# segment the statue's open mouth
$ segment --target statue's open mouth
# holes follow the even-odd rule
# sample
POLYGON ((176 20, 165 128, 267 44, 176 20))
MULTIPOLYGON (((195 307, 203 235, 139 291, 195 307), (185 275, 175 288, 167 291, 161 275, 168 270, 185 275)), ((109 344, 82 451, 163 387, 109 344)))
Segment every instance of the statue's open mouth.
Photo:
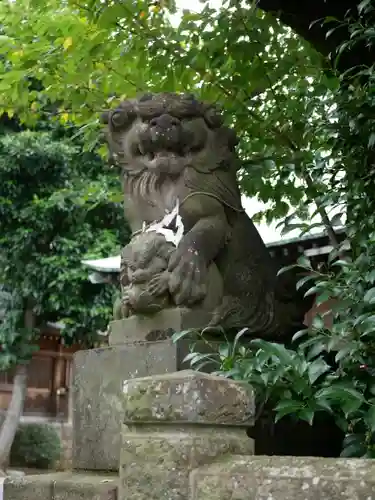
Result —
POLYGON ((144 160, 152 162, 172 161, 183 158, 201 150, 204 144, 201 137, 195 138, 193 134, 181 128, 173 128, 170 130, 165 130, 157 128, 148 128, 140 133, 137 139, 132 146, 132 154, 136 157, 142 157, 144 160))
POLYGON ((175 152, 171 151, 163 150, 164 151, 150 152, 143 156, 144 160, 148 163, 149 168, 154 169, 163 168, 163 166, 168 167, 168 171, 170 170, 170 166, 174 164, 179 164, 183 156, 175 152))
POLYGON ((168 158, 173 158, 182 156, 182 155, 175 152, 169 151, 158 151, 160 152, 150 153, 147 155, 149 160, 168 158))
POLYGON ((145 144, 141 142, 134 145, 133 152, 136 156, 141 156, 149 161, 169 159, 179 158, 185 156, 187 153, 178 148, 161 148, 154 144, 145 144))

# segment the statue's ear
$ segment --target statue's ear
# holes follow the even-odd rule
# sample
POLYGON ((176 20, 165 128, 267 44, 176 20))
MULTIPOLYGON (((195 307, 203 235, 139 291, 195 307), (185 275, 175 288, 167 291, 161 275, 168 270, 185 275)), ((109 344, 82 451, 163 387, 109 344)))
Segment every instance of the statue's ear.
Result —
POLYGON ((207 124, 210 128, 216 129, 220 128, 223 124, 224 120, 223 121, 223 116, 221 110, 217 107, 216 107, 212 105, 208 106, 204 113, 204 118, 207 124))
POLYGON ((151 92, 147 92, 138 96, 137 99, 140 102, 144 102, 149 101, 153 99, 153 94, 151 92))
POLYGON ((229 151, 234 152, 235 148, 239 142, 239 140, 235 131, 231 128, 224 126, 216 130, 216 138, 218 145, 222 145, 222 148, 227 148, 229 151))

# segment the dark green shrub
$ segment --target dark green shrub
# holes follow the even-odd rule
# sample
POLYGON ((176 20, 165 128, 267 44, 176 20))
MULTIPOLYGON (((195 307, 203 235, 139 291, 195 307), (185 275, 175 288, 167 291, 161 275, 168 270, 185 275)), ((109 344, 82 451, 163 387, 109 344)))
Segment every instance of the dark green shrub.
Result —
POLYGON ((39 424, 29 424, 20 426, 18 430, 12 446, 10 457, 10 466, 35 468, 40 469, 49 469, 54 467, 55 463, 59 460, 61 453, 61 445, 60 438, 56 430, 51 425, 39 424))

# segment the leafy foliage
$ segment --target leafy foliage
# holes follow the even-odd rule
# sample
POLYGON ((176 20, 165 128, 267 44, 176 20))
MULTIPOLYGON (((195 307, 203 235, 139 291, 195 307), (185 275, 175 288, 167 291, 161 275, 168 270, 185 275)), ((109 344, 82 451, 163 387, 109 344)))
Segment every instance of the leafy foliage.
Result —
MULTIPOLYGON (((317 413, 324 412, 334 415, 336 421, 346 434, 341 455, 375 458, 375 388, 373 378, 375 372, 374 355, 375 310, 374 231, 374 150, 375 142, 373 89, 375 81, 374 67, 351 68, 350 75, 344 75, 334 104, 318 126, 324 143, 325 154, 309 164, 309 176, 315 191, 315 201, 318 207, 334 207, 340 211, 347 210, 347 239, 343 245, 336 244, 330 255, 326 270, 315 270, 306 258, 294 265, 303 269, 306 275, 298 284, 298 288, 310 284, 305 295, 315 295, 317 304, 329 304, 327 311, 315 317, 311 328, 297 333, 290 347, 258 340, 246 344, 240 340, 244 332, 240 332, 234 342, 228 341, 214 354, 204 355, 192 350, 188 357, 193 367, 200 370, 205 362, 216 363, 219 374, 247 381, 256 388, 260 411, 268 403, 274 408, 276 420, 288 415, 312 424, 317 413), (331 316, 332 324, 326 322, 327 313, 331 316)), ((351 38, 339 49, 339 54, 351 48, 358 39, 366 39, 368 44, 374 44, 374 35, 370 19, 374 11, 369 2, 362 2, 359 7, 361 16, 360 23, 349 23, 351 38)))
MULTIPOLYGON (((295 228, 294 215, 308 221, 311 211, 319 214, 334 246, 328 269, 318 271, 305 262, 298 263, 310 274, 302 284, 312 284, 307 293, 317 295, 317 304, 331 300, 333 325, 328 327, 323 317, 317 317, 311 330, 300 334, 293 345, 288 347, 256 341, 247 346, 240 342, 241 333, 235 343, 226 343, 215 357, 191 353, 189 358, 193 366, 200 368, 202 363, 216 361, 220 373, 247 380, 256 387, 262 404, 271 401, 279 418, 290 413, 311 423, 316 412, 331 412, 347 434, 344 454, 374 456, 374 431, 373 346, 375 290, 374 257, 374 149, 375 145, 374 112, 374 67, 358 67, 339 78, 315 51, 273 17, 260 11, 255 5, 226 0, 218 11, 205 5, 201 13, 184 12, 178 28, 170 22, 175 4, 163 3, 151 6, 142 2, 60 1, 20 0, 0 4, 0 21, 3 29, 0 39, 2 108, 11 116, 15 113, 27 123, 35 124, 47 102, 51 119, 79 124, 89 150, 97 143, 98 111, 142 90, 185 90, 197 92, 201 97, 225 104, 228 122, 235 127, 241 139, 239 150, 243 166, 240 176, 242 191, 271 204, 263 215, 268 219, 286 217, 286 227, 295 228), (340 211, 346 215, 350 256, 337 244, 333 228, 339 221, 340 211)), ((100 183, 92 183, 83 196, 84 183, 77 182, 76 192, 59 183, 52 201, 37 193, 38 223, 51 224, 46 206, 75 218, 79 212, 76 201, 82 210, 102 193, 100 183)), ((372 3, 365 0, 359 4, 360 21, 349 25, 350 39, 340 47, 337 58, 362 38, 374 44, 372 3)), ((43 255, 43 264, 56 268, 56 250, 61 259, 67 247, 71 256, 81 241, 90 240, 87 225, 82 240, 55 241, 55 255, 43 255)), ((59 307, 39 290, 35 298, 47 312, 59 307)), ((51 284, 54 300, 64 301, 65 287, 57 280, 51 284)), ((19 241, 41 244, 31 233, 18 234, 19 241)), ((102 235, 104 248, 112 237, 102 235)), ((39 274, 31 272, 34 284, 39 274)), ((302 229, 311 229, 311 224, 303 224, 302 229)))
MULTIPOLYGON (((326 312, 332 314, 332 326, 327 327, 322 314, 315 317, 312 328, 295 334, 293 348, 254 339, 247 345, 239 342, 243 332, 238 335, 234 343, 226 342, 215 355, 203 355, 194 352, 194 346, 189 357, 191 364, 199 370, 206 357, 216 364, 220 374, 247 381, 257 389, 260 408, 270 402, 274 409, 277 420, 288 414, 312 424, 316 412, 327 412, 333 414, 337 422, 346 433, 342 456, 358 456, 375 457, 375 388, 373 378, 375 371, 374 356, 375 308, 375 296, 373 196, 373 148, 374 122, 372 117, 374 106, 372 90, 374 83, 374 68, 368 68, 355 73, 348 85, 343 86, 337 101, 337 125, 330 122, 324 126, 334 132, 331 160, 316 167, 319 175, 325 174, 330 188, 321 199, 321 203, 339 206, 345 201, 348 211, 347 231, 351 251, 348 256, 339 245, 330 253, 330 265, 327 272, 318 272, 306 259, 295 265, 303 268, 307 275, 297 284, 298 288, 310 282, 310 287, 305 294, 315 294, 317 304, 330 302, 333 306, 326 312), (361 79, 365 70, 367 78, 364 86, 361 79)), ((352 39, 363 36, 369 36, 367 25, 352 31, 352 39)))
POLYGON ((0 136, 0 232, 1 236, 0 273, 3 318, 0 331, 1 352, 0 362, 3 369, 17 363, 28 360, 35 347, 33 342, 36 332, 25 329, 23 316, 27 301, 31 301, 39 324, 49 321, 63 321, 65 325, 63 333, 66 342, 80 341, 91 343, 99 330, 104 330, 110 317, 114 288, 91 284, 88 280, 87 271, 81 264, 82 259, 106 256, 118 250, 121 243, 127 243, 128 231, 120 204, 112 202, 107 198, 108 193, 118 181, 116 175, 103 171, 103 161, 95 153, 82 153, 78 143, 54 138, 54 132, 24 131, 0 136), (96 194, 90 197, 90 188, 96 194))
POLYGON ((29 424, 20 426, 17 432, 11 449, 10 462, 11 466, 20 467, 26 467, 40 469, 52 469, 60 458, 61 454, 61 445, 60 438, 55 428, 49 425, 41 424, 29 424))
POLYGON ((95 142, 98 112, 105 106, 113 106, 125 96, 130 97, 141 90, 194 91, 202 97, 225 105, 228 120, 236 129, 241 139, 240 152, 244 167, 240 177, 243 192, 271 203, 266 215, 267 219, 286 216, 293 207, 306 217, 308 207, 326 187, 318 177, 313 184, 305 180, 313 165, 321 161, 322 152, 326 151, 326 136, 322 127, 333 104, 339 81, 332 74, 322 69, 322 57, 273 17, 250 5, 239 4, 236 0, 225 1, 219 10, 204 7, 201 13, 183 12, 180 24, 172 23, 170 14, 175 5, 166 3, 158 7, 142 2, 63 2, 56 0, 45 2, 23 0, 14 3, 4 3, 0 8, 0 18, 3 22, 3 36, 0 42, 0 53, 4 55, 3 80, 0 86, 4 101, 4 111, 15 112, 29 122, 34 122, 46 98, 56 106, 53 116, 63 122, 69 119, 78 124, 83 124, 88 145, 95 142), (41 91, 29 89, 33 80, 41 82, 41 91))

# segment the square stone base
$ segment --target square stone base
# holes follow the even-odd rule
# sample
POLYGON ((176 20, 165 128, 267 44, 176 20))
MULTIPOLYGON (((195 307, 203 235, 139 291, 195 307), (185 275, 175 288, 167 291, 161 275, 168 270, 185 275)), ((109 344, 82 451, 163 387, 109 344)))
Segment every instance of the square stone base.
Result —
MULTIPOLYGON (((73 468, 77 470, 87 470, 118 471, 121 442, 121 425, 124 414, 123 407, 123 382, 128 379, 173 372, 188 368, 188 363, 182 363, 189 350, 190 340, 180 340, 176 344, 169 340, 164 341, 131 343, 77 352, 74 356, 73 371, 73 468)), ((210 346, 204 343, 196 348, 201 352, 210 352, 210 346)), ((212 367, 207 366, 207 371, 212 371, 212 367)))

